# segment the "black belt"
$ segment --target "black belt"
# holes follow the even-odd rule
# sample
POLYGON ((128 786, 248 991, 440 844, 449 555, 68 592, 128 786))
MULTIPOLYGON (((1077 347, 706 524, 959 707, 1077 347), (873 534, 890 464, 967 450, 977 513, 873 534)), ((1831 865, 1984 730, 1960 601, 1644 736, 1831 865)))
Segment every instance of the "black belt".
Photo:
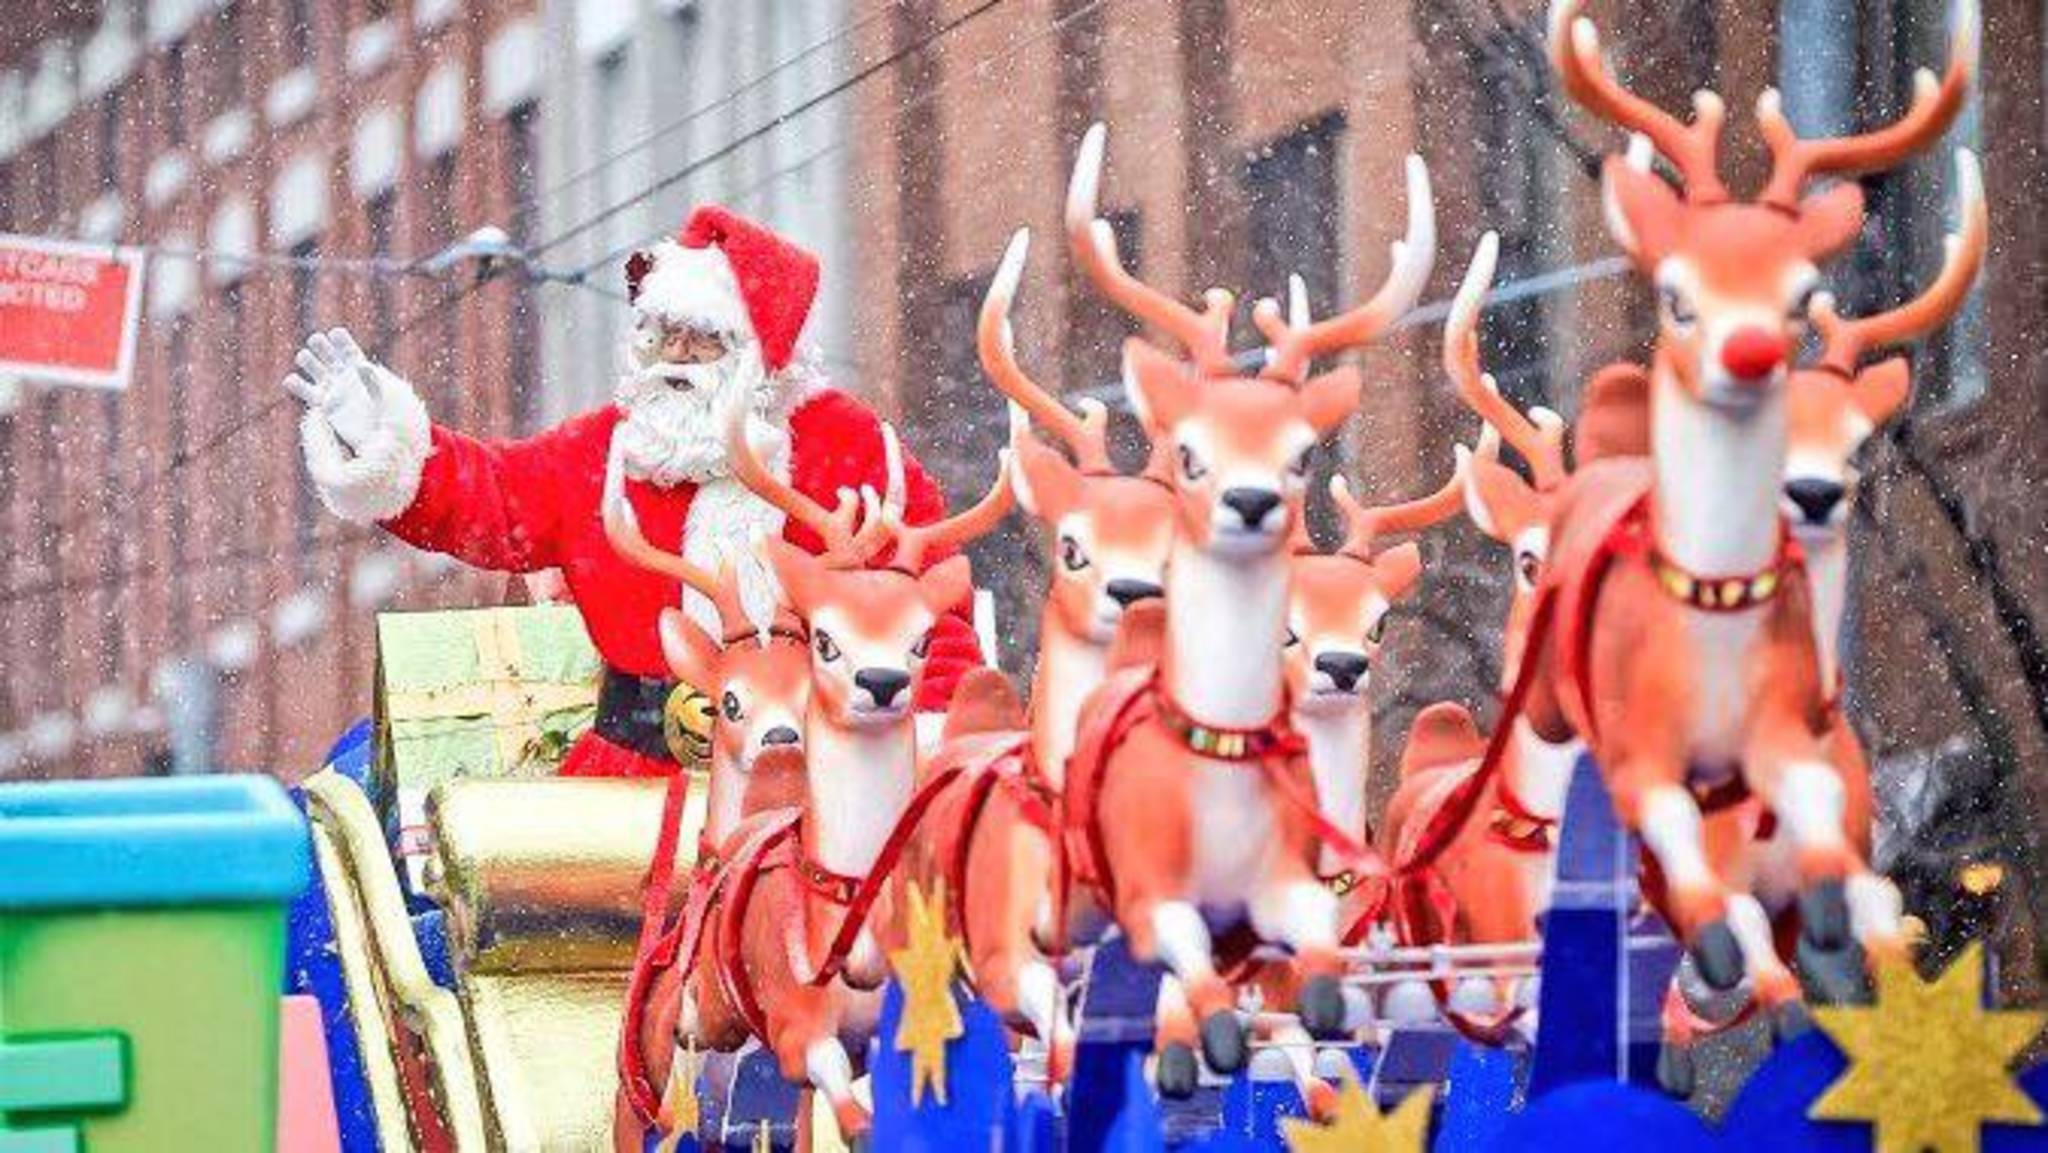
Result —
POLYGON ((675 760, 664 734, 664 712, 670 693, 677 687, 674 681, 628 674, 608 666, 601 681, 594 730, 605 740, 650 758, 666 762, 675 760))

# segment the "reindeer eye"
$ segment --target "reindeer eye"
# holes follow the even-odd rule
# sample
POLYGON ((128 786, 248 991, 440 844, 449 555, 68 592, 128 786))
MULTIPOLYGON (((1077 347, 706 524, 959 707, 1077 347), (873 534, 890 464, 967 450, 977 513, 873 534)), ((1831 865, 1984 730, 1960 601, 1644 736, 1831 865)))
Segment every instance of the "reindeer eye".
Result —
POLYGON ((1808 284, 1799 292, 1787 311, 1787 319, 1796 324, 1803 325, 1807 323, 1817 290, 1817 285, 1808 284))
POLYGON ((1191 448, 1183 444, 1178 449, 1180 469, 1185 480, 1191 482, 1198 481, 1208 474, 1208 468, 1196 455, 1191 448))
POLYGON ((1386 628, 1387 617, 1384 613, 1373 621, 1366 634, 1366 641, 1374 646, 1382 642, 1386 628))
POLYGON ((1310 469, 1313 454, 1314 446, 1309 446, 1300 452, 1289 465, 1289 471, 1291 475, 1298 478, 1306 476, 1310 469))
POLYGON ((913 658, 919 660, 925 659, 929 653, 932 642, 932 634, 928 631, 912 645, 910 652, 913 658))
POLYGON ((1698 319, 1696 312, 1680 290, 1673 286, 1666 285, 1659 289, 1660 306, 1666 317, 1672 325, 1683 328, 1692 326, 1698 319))
POLYGON ((838 660, 841 655, 841 650, 829 633, 818 629, 814 634, 813 643, 816 654, 822 660, 829 662, 838 660))
POLYGON ((1516 553, 1516 571, 1518 579, 1525 587, 1532 588, 1536 585, 1541 574, 1541 559, 1534 553, 1526 550, 1516 553))
POLYGON ((1063 535, 1060 539, 1060 560, 1066 571, 1077 572, 1090 567, 1090 559, 1077 540, 1070 536, 1063 535))
POLYGON ((1300 642, 1300 638, 1294 629, 1289 628, 1283 646, 1289 648, 1297 646, 1300 642))
POLYGON ((721 714, 727 722, 739 722, 745 714, 741 701, 734 692, 728 690, 723 695, 721 701, 721 714))

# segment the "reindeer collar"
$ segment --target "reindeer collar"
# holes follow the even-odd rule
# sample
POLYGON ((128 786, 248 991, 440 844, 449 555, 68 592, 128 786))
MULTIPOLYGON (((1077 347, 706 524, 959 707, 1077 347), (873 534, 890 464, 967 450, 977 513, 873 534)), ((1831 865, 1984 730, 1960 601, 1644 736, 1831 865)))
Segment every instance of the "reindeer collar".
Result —
POLYGON ((795 869, 807 891, 837 906, 844 907, 852 905, 866 878, 833 872, 818 862, 808 853, 800 849, 796 858, 795 869))
POLYGON ((1303 749, 1303 739, 1285 721, 1285 710, 1264 726, 1254 729, 1235 729, 1206 725, 1197 721, 1179 708, 1163 690, 1157 693, 1158 718, 1167 729, 1188 751, 1207 757, 1236 762, 1259 762, 1279 756, 1294 755, 1303 749))
POLYGON ((1493 840, 1515 851, 1527 853, 1548 852, 1554 845, 1554 831, 1559 822, 1557 818, 1542 816, 1531 811, 1514 792, 1503 775, 1496 788, 1496 805, 1488 821, 1488 832, 1493 840))
POLYGON ((1753 573, 1704 575, 1692 572, 1657 548, 1646 507, 1632 519, 1634 523, 1624 528, 1647 562, 1660 591, 1691 608, 1711 613, 1731 613, 1744 611, 1769 603, 1781 592, 1788 578, 1803 566, 1803 551, 1781 521, 1777 552, 1766 567, 1753 573))

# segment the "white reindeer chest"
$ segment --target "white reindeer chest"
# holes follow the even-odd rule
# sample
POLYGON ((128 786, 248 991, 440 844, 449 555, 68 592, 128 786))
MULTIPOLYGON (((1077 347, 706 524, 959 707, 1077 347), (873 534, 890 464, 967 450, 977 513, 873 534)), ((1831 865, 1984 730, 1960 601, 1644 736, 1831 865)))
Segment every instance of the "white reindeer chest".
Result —
POLYGON ((1232 905, 1246 902, 1264 873, 1264 855, 1277 835, 1261 769, 1251 764, 1198 759, 1192 765, 1191 890, 1196 901, 1203 905, 1232 905))
POLYGON ((1691 771, 1696 784, 1714 784, 1731 775, 1739 768, 1749 717, 1749 671, 1752 652, 1762 630, 1767 606, 1734 613, 1687 612, 1684 623, 1692 643, 1690 724, 1691 771))

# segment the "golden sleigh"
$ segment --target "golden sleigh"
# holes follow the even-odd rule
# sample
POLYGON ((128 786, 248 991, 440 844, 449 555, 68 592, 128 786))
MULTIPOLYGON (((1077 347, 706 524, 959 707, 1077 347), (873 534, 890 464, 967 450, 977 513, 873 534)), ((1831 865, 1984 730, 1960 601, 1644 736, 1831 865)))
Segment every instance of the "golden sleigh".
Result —
MULTIPOLYGON (((382 829, 364 793, 352 780, 328 769, 305 781, 304 790, 349 1012, 359 1043, 370 1113, 382 1150, 559 1151, 609 1149, 616 1083, 614 1064, 621 1005, 638 932, 640 883, 653 849, 662 809, 662 783, 634 781, 464 779, 438 785, 427 807, 431 849, 425 888, 443 915, 453 989, 432 979, 382 829)), ((680 843, 691 846, 702 817, 701 789, 693 789, 680 843)))

